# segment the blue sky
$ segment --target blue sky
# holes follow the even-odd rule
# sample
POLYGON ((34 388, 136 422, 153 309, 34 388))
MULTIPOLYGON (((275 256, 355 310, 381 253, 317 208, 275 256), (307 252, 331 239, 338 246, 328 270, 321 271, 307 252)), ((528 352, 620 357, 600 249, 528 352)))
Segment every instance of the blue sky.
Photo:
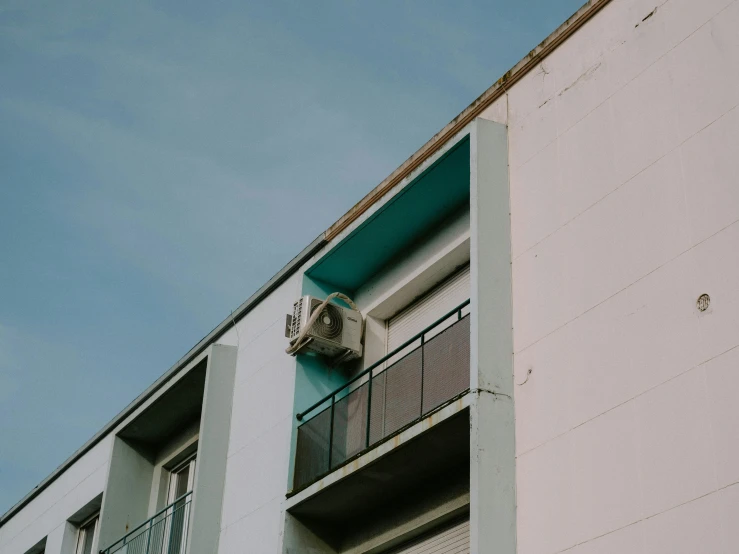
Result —
POLYGON ((579 7, 583 0, 261 2, 139 1, 116 2, 4 0, 0 5, 0 493, 0 514, 22 497, 306 245, 379 182, 579 7))

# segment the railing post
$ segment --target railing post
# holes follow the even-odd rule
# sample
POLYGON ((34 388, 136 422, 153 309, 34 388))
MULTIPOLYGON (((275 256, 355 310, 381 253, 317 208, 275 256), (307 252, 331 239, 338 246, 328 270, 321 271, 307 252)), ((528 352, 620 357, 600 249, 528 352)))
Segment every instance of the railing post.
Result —
POLYGON ((331 398, 330 424, 329 435, 329 441, 328 464, 328 471, 331 471, 332 464, 332 460, 333 440, 334 431, 335 393, 331 398))
POLYGON ((424 380, 424 376, 425 372, 424 370, 425 338, 425 334, 421 334, 421 347, 420 345, 421 352, 421 366, 420 403, 420 417, 423 417, 424 410, 423 409, 423 400, 424 380))
MULTIPOLYGON (((167 546, 165 552, 167 554, 169 554, 171 550, 171 545, 173 533, 174 523, 174 518, 173 516, 175 512, 174 506, 170 515, 170 520, 169 527, 167 535, 167 546)), ((165 526, 167 525, 166 522, 167 518, 165 514, 165 526)))
POLYGON ((146 547, 145 554, 149 554, 151 538, 153 525, 153 518, 149 520, 149 527, 148 532, 147 543, 146 547))
POLYGON ((188 543, 187 543, 189 528, 190 520, 189 522, 191 504, 189 502, 186 506, 186 512, 184 518, 183 531, 184 535, 183 544, 183 550, 182 554, 186 554, 188 543))
POLYGON ((371 419, 372 385, 373 380, 372 375, 372 370, 370 370, 368 378, 368 387, 367 410, 366 435, 366 443, 365 447, 368 448, 370 445, 370 429, 371 419))

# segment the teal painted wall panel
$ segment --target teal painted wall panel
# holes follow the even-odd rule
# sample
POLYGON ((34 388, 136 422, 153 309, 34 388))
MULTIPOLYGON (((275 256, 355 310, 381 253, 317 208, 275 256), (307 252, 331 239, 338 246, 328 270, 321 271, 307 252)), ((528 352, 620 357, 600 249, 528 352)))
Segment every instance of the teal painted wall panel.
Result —
MULTIPOLYGON (((289 490, 292 486, 294 469, 294 462, 297 439, 297 428, 301 423, 294 416, 307 408, 339 387, 347 383, 348 379, 348 370, 339 368, 329 368, 322 358, 307 354, 296 355, 296 375, 294 392, 293 415, 289 478, 289 490)), ((303 280, 302 294, 323 298, 334 292, 341 292, 351 297, 350 291, 339 288, 334 285, 320 281, 304 275, 303 280)), ((317 409, 308 416, 308 419, 322 410, 317 409)), ((326 406, 330 405, 327 401, 326 406)))
POLYGON ((469 209, 470 176, 469 155, 469 138, 465 137, 384 206, 307 271, 312 278, 327 282, 333 282, 347 290, 354 291, 365 283, 410 246, 431 232, 445 219, 465 206, 469 209))

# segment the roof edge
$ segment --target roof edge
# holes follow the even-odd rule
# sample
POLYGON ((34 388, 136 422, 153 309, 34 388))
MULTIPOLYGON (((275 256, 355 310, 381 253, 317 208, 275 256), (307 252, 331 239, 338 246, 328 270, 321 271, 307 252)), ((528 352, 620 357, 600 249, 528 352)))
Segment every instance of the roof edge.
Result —
POLYGON ((439 148, 479 115, 513 85, 551 53, 585 23, 603 8, 611 0, 590 0, 507 72, 454 119, 444 127, 336 222, 325 231, 325 239, 328 243, 363 214, 375 203, 419 166, 439 148))

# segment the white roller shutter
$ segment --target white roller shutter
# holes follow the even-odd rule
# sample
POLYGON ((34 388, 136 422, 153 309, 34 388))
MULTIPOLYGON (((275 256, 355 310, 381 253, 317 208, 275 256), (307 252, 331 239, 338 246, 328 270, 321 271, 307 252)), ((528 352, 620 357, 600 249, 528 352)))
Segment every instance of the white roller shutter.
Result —
MULTIPOLYGON (((387 321, 387 348, 386 352, 390 352, 466 300, 470 298, 470 265, 450 277, 420 299, 398 314, 387 321)), ((462 314, 468 313, 468 306, 462 314)))
POLYGON ((469 529, 469 520, 459 523, 453 526, 427 536, 401 548, 392 554, 467 554, 470 552, 469 529))

